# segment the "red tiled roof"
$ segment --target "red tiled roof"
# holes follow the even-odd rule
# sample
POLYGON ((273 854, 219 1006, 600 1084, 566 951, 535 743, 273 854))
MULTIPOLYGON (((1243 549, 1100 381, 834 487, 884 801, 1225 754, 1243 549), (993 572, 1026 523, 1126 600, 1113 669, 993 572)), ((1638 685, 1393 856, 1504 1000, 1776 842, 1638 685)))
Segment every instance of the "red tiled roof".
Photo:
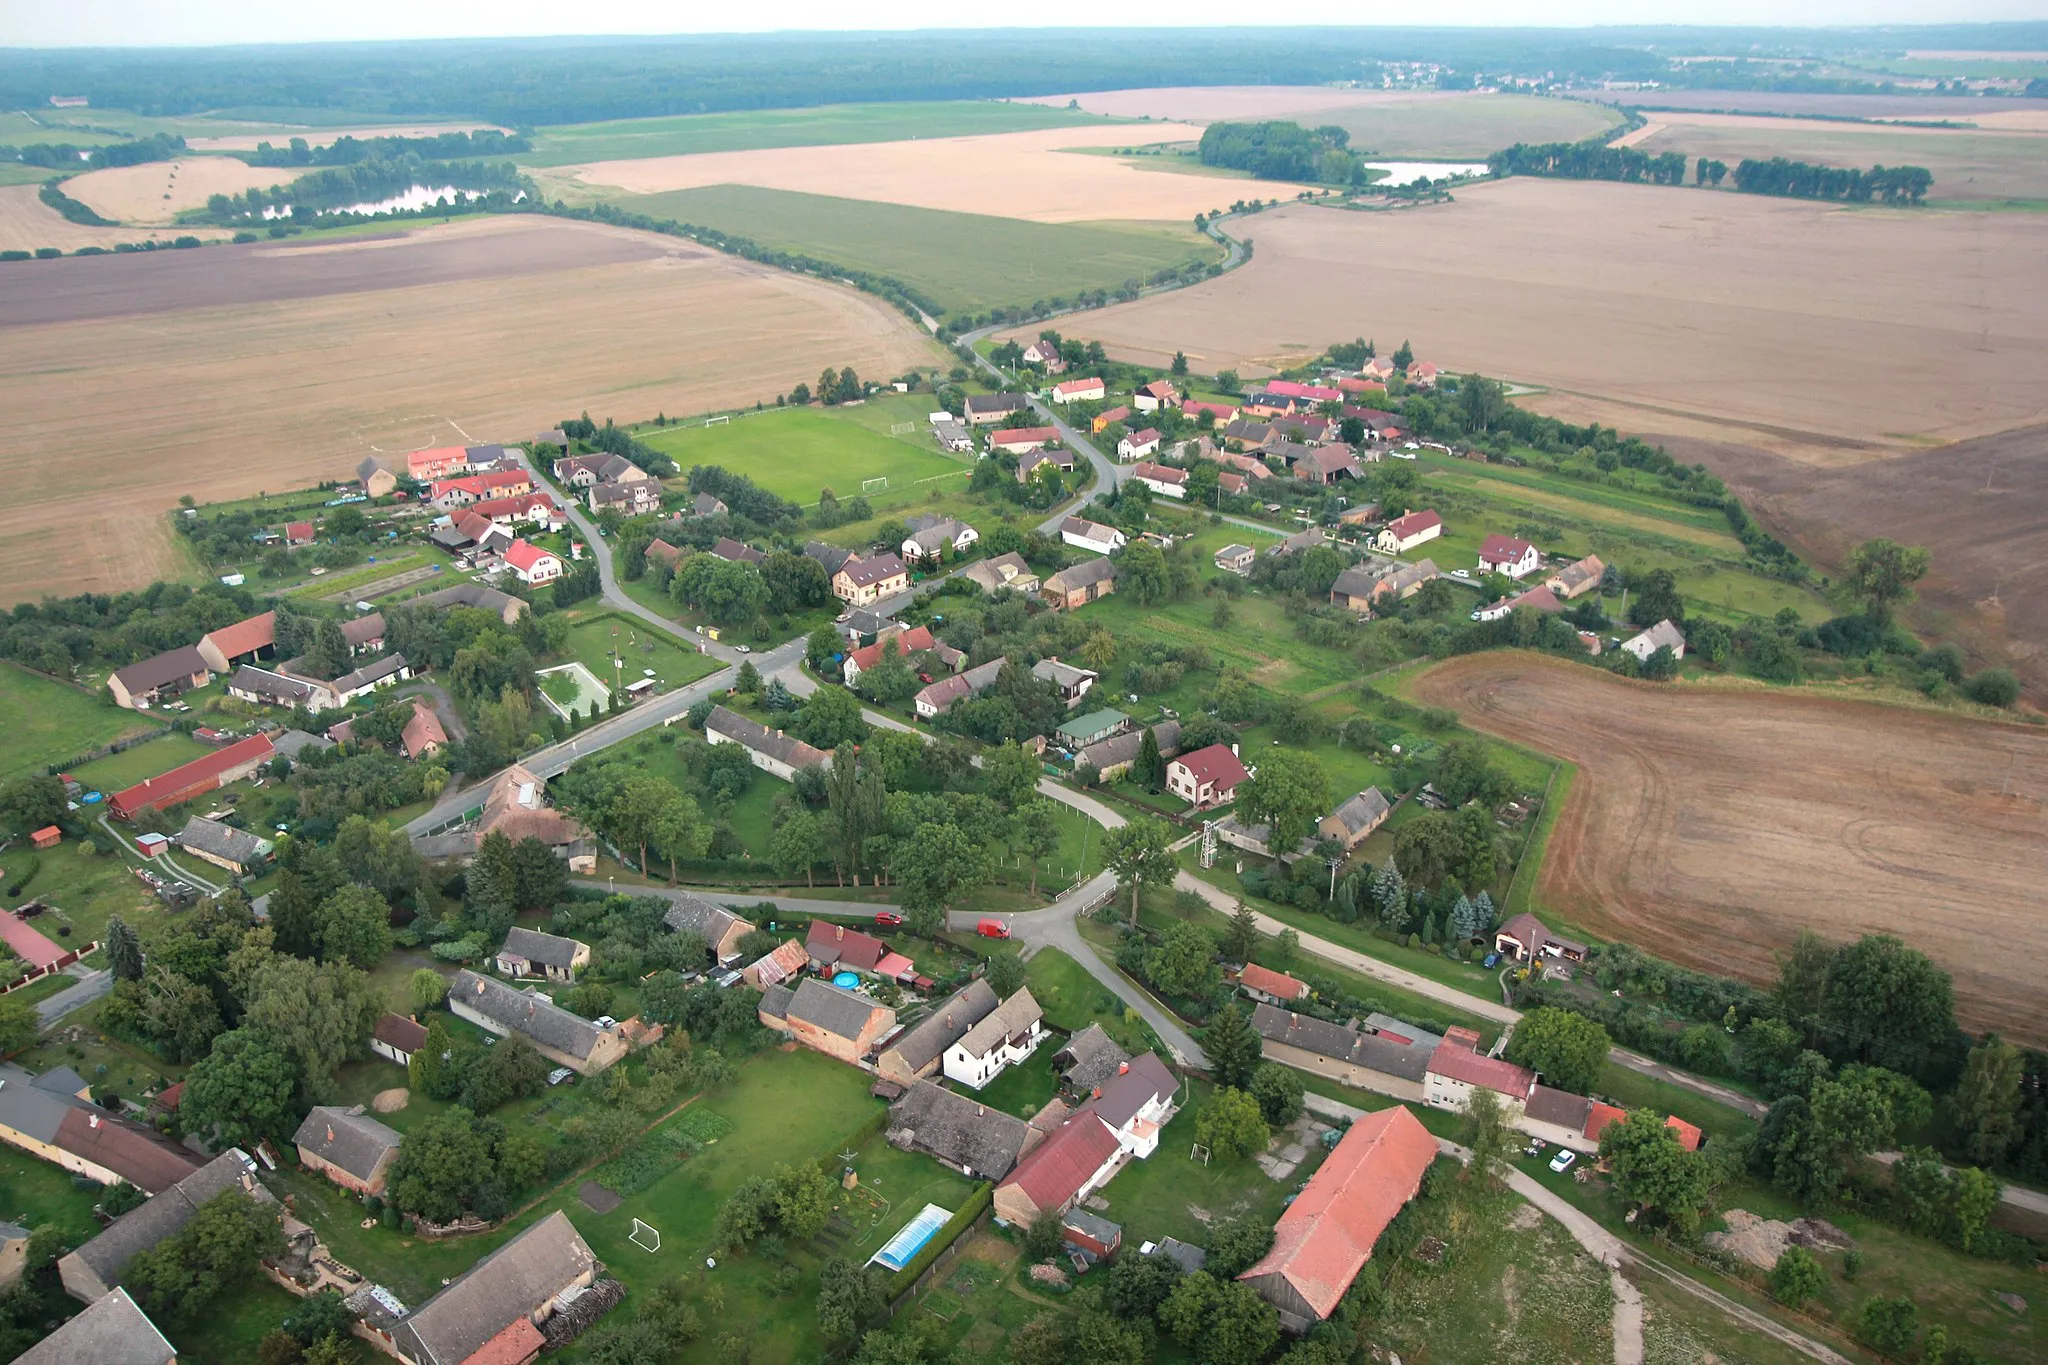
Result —
POLYGON ((1413 512, 1389 522, 1387 528, 1398 538, 1406 538, 1434 526, 1439 528, 1442 524, 1440 516, 1433 511, 1413 512))
POLYGON ((1429 1072, 1525 1101, 1529 1098, 1535 1083, 1535 1073, 1501 1059, 1480 1055, 1466 1039, 1475 1037, 1467 1030, 1449 1029, 1428 1063, 1429 1072))
POLYGON ((1702 1129, 1673 1115, 1666 1116, 1665 1125, 1676 1132, 1681 1146, 1688 1151, 1697 1150, 1702 1138, 1702 1129))
POLYGON ((1135 477, 1181 486, 1186 484, 1189 478, 1189 472, 1147 461, 1133 465, 1132 472, 1135 477))
POLYGON ((245 739, 130 787, 114 795, 110 804, 117 813, 131 813, 148 805, 155 799, 175 795, 198 783, 257 758, 266 758, 274 752, 270 737, 260 734, 245 739))
POLYGON ((1255 963, 1246 963, 1239 979, 1248 987, 1285 999, 1297 999, 1306 994, 1307 988, 1304 983, 1286 974, 1270 970, 1255 963))
POLYGON ((1119 1150, 1119 1142, 1088 1104, 1075 1111, 1066 1124, 1052 1134, 1015 1168, 1003 1186, 1019 1188, 1039 1210, 1061 1207, 1072 1199, 1085 1182, 1119 1150))
POLYGON ((1621 1120, 1626 1117, 1626 1110, 1612 1105, 1595 1101, 1585 1125, 1584 1136, 1589 1140, 1597 1142, 1602 1132, 1610 1124, 1621 1120))
POLYGON ((545 506, 551 511, 560 511, 552 496, 544 491, 491 499, 475 503, 470 510, 476 514, 488 518, 500 516, 522 517, 527 515, 535 506, 545 506))
POLYGON ((209 632, 204 638, 212 643, 229 660, 274 645, 275 612, 266 612, 209 632))
POLYGON ((1296 381, 1274 380, 1263 385, 1268 393, 1286 397, 1310 399, 1316 401, 1335 401, 1341 398, 1341 391, 1337 389, 1301 383, 1296 381))
POLYGON ((1157 442, 1160 438, 1160 434, 1156 429, 1148 427, 1130 435, 1127 439, 1134 445, 1141 445, 1151 442, 1157 442))
POLYGON ((1018 445, 1022 444, 1041 445, 1053 442, 1058 439, 1057 429, 1051 427, 1006 428, 991 434, 991 445, 1018 445))
POLYGON ((1054 392, 1063 395, 1072 394, 1105 387, 1102 378, 1080 378, 1063 382, 1055 386, 1054 392))
POLYGON ((1508 602, 1509 608, 1528 607, 1547 613, 1561 612, 1564 608, 1547 585, 1540 585, 1515 597, 1508 602))
POLYGON ((1228 492, 1235 494, 1245 491, 1249 485, 1249 481, 1244 474, 1226 471, 1219 474, 1218 479, 1219 486, 1228 492))
POLYGON ((465 447, 440 447, 411 452, 408 457, 408 468, 417 478, 419 470, 452 462, 466 462, 467 456, 465 447))
POLYGON ((1105 411, 1097 416, 1097 421, 1106 424, 1122 421, 1132 415, 1131 409, 1127 406, 1120 405, 1105 411))
POLYGON ((1174 763, 1187 769, 1198 784, 1213 783, 1219 790, 1229 790, 1248 777, 1247 771, 1237 755, 1227 745, 1217 744, 1174 759, 1174 763))
POLYGON ((0 941, 4 941, 7 947, 33 967, 46 968, 53 965, 66 951, 29 924, 8 913, 0 913, 0 941))
POLYGON ((503 557, 506 563, 519 570, 530 572, 545 558, 552 558, 551 553, 521 538, 517 538, 504 550, 503 557))
POLYGON ((806 946, 811 958, 821 962, 834 963, 856 970, 873 970, 890 951, 882 940, 852 928, 824 921, 812 921, 807 931, 806 946))
POLYGON ((1482 562, 1493 562, 1510 563, 1519 559, 1532 548, 1529 542, 1500 534, 1490 534, 1484 540, 1479 550, 1479 557, 1482 562))
POLYGON ((314 535, 314 527, 311 521, 295 521, 288 523, 286 530, 287 540, 311 540, 314 535))
POLYGON ((1437 1153, 1436 1141, 1406 1106, 1396 1106, 1358 1119, 1277 1223, 1272 1250, 1238 1277, 1248 1281, 1275 1274, 1286 1281, 1319 1316, 1327 1319, 1371 1254, 1378 1237, 1415 1193, 1437 1153))
POLYGON ((893 641, 899 653, 906 657, 917 652, 934 649, 936 643, 927 627, 918 626, 852 652, 848 657, 858 671, 866 671, 882 659, 885 645, 893 641))
POLYGON ((522 1316, 508 1325, 462 1361, 460 1365, 523 1365, 547 1345, 545 1337, 529 1318, 522 1316))
POLYGON ((1187 399, 1181 405, 1182 413, 1209 413, 1225 421, 1234 420, 1238 410, 1233 404, 1213 403, 1187 399))
POLYGON ((417 757, 428 744, 444 746, 448 743, 446 733, 434 712, 416 697, 413 703, 413 714, 404 727, 401 736, 401 744, 408 757, 417 757))

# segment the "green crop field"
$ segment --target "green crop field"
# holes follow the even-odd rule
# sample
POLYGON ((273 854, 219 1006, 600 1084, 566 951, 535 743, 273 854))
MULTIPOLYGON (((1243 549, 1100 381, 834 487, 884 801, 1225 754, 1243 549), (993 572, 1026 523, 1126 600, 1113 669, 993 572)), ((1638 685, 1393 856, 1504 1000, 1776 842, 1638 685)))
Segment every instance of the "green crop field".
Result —
POLYGON ((1098 289, 1113 289, 1195 260, 1221 260, 1222 248, 1186 230, 1129 224, 1053 224, 734 185, 612 198, 620 208, 748 237, 761 244, 896 278, 918 288, 946 313, 976 312, 1098 289))
POLYGON ((89 790, 97 788, 112 793, 158 775, 216 750, 182 732, 173 732, 120 752, 73 769, 71 774, 89 790))
POLYGON ((841 145, 1000 133, 1109 122, 1097 116, 1050 106, 989 101, 937 101, 838 105, 793 109, 753 110, 553 126, 535 136, 535 150, 516 159, 528 166, 545 167, 596 161, 797 146, 841 145))
POLYGON ((841 502, 860 494, 863 480, 887 477, 891 494, 932 481, 964 480, 970 470, 963 463, 940 452, 923 430, 912 433, 919 443, 878 432, 823 409, 785 408, 742 417, 714 427, 675 427, 641 436, 684 468, 714 464, 743 475, 774 494, 806 506, 818 502, 821 489, 831 487, 841 502))
POLYGON ((1370 156, 1392 158, 1480 158, 1517 142, 1575 141, 1595 135, 1620 123, 1619 113, 1585 102, 1520 95, 1483 95, 1456 99, 1304 110, 1288 116, 1304 126, 1335 125, 1349 130, 1351 147, 1370 156))
POLYGON ((35 772, 48 764, 62 764, 85 752, 154 727, 154 720, 134 712, 115 708, 75 688, 11 665, 0 666, 0 713, 9 717, 9 741, 5 755, 0 757, 0 780, 35 772))

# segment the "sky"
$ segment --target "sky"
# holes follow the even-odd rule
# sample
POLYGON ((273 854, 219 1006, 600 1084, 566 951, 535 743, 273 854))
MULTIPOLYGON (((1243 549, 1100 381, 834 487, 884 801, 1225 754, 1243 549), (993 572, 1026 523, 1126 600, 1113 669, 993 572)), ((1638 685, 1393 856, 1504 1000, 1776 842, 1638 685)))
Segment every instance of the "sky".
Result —
MULTIPOLYGON (((324 4, 254 0, 0 0, 0 46, 130 46, 593 34, 658 34, 800 30, 1002 27, 1143 27, 1162 21, 1161 0, 1040 0, 1020 10, 960 4, 958 0, 782 0, 770 7, 716 5, 697 0, 481 0, 348 0, 324 4)), ((1560 26, 1623 24, 1775 25, 1789 21, 1812 26, 2048 19, 2048 0, 1806 0, 1791 6, 1780 0, 1439 0, 1432 7, 1399 12, 1396 22, 1409 25, 1560 26)), ((1174 0, 1169 16, 1175 28, 1253 24, 1274 16, 1235 0, 1174 0)), ((1294 0, 1284 15, 1288 25, 1358 25, 1362 18, 1359 0, 1294 0)))

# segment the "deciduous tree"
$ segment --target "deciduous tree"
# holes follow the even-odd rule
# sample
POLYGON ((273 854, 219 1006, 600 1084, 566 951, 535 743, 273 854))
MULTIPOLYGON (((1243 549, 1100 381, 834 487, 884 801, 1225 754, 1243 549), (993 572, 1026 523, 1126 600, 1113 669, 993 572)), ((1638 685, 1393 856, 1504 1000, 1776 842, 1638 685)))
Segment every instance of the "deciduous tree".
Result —
POLYGON ((1773 1297, 1790 1307, 1799 1308, 1807 1301, 1820 1296, 1826 1285, 1825 1272, 1811 1252, 1801 1246, 1788 1246, 1781 1254, 1769 1273, 1768 1284, 1773 1297))
POLYGON ((1171 849, 1173 839, 1171 827, 1153 817, 1138 817, 1105 833, 1103 841, 1106 864, 1117 876, 1120 888, 1128 888, 1131 896, 1131 923, 1137 922, 1140 889, 1146 886, 1163 887, 1171 885, 1177 872, 1171 849))
POLYGON ((1547 1085, 1581 1094, 1590 1091, 1609 1055, 1611 1041, 1603 1025, 1571 1011, 1541 1006, 1524 1014, 1511 1036, 1506 1055, 1510 1061, 1541 1073, 1547 1085))
POLYGON ((1232 1087, 1223 1087, 1216 1091, 1197 1116, 1195 1140, 1209 1149, 1212 1160, 1227 1161, 1263 1151, 1270 1136, 1270 1131, 1256 1099, 1246 1092, 1232 1087))
POLYGON ((1870 616, 1882 622, 1888 622, 1895 607, 1911 600, 1914 586, 1928 572, 1932 557, 1927 549, 1901 545, 1885 537, 1877 537, 1858 544, 1851 550, 1845 566, 1844 583, 1853 594, 1863 600, 1870 616))
POLYGON ((1280 748, 1262 755, 1255 773, 1239 785, 1237 799, 1238 818, 1247 825, 1265 824, 1270 826, 1268 845, 1276 857, 1290 853, 1313 832, 1330 807, 1329 779, 1319 760, 1302 750, 1280 748))
POLYGON ((263 1032, 245 1027, 218 1036, 207 1054, 194 1064, 186 1078, 181 1116, 189 1131, 213 1136, 220 1144, 248 1148, 264 1136, 281 1140, 289 1135, 296 1118, 293 1101, 299 1082, 298 1069, 285 1049, 263 1032))
POLYGON ((2003 1161, 2020 1140, 2024 1060, 2019 1050, 1992 1033, 1971 1050, 1962 1074, 1947 1101, 1951 1120, 1963 1149, 1971 1161, 1986 1167, 2003 1161))
POLYGON ((1695 1233, 1709 1190, 1709 1175, 1704 1156, 1685 1149, 1674 1132, 1655 1111, 1640 1109, 1609 1125, 1600 1134, 1600 1155, 1612 1164, 1616 1193, 1643 1206, 1676 1229, 1687 1240, 1695 1233))

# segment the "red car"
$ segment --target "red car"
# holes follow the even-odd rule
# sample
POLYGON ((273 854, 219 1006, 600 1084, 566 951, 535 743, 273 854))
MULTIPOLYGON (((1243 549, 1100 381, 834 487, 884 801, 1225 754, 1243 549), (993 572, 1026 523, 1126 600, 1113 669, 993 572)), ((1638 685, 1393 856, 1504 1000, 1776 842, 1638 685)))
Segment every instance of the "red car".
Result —
POLYGON ((904 920, 900 913, 885 910, 876 912, 874 919, 875 924, 880 927, 900 927, 904 920))
POLYGON ((1008 925, 1002 920, 990 918, 986 918, 979 921, 977 928, 977 932, 980 936, 1001 939, 1006 939, 1010 937, 1010 931, 1008 925))

